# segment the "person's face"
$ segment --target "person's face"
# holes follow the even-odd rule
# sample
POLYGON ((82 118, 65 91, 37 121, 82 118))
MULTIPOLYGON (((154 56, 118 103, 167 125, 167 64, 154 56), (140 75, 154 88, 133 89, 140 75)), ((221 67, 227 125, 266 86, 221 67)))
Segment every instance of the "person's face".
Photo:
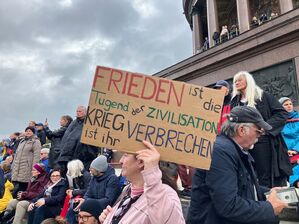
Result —
POLYGON ((31 121, 30 121, 28 126, 31 127, 35 127, 35 123, 31 121))
POLYGON ((38 130, 43 130, 43 126, 39 125, 37 125, 36 128, 38 130))
POLYGON ((60 121, 60 126, 61 126, 65 127, 67 123, 67 121, 65 119, 61 118, 60 121))
POLYGON ((14 140, 18 137, 14 134, 11 134, 10 137, 11 140, 14 140))
POLYGON ((228 88, 225 86, 220 86, 222 87, 218 88, 220 90, 224 92, 225 92, 225 96, 227 96, 229 93, 229 88, 228 88))
POLYGON ((49 154, 45 152, 41 152, 40 154, 40 158, 41 160, 46 159, 47 159, 49 154))
POLYGON ((241 75, 242 76, 240 76, 235 80, 234 84, 236 89, 239 91, 245 90, 247 86, 247 83, 245 77, 241 75))
POLYGON ((79 107, 78 107, 76 111, 76 116, 79 118, 81 118, 85 116, 85 112, 83 108, 79 107))
POLYGON ((96 224, 97 222, 97 220, 89 213, 84 211, 80 211, 78 217, 78 223, 81 224, 96 224))
POLYGON ((61 176, 60 172, 56 171, 52 172, 50 176, 50 181, 51 179, 52 183, 55 183, 59 181, 61 177, 61 176))
POLYGON ((32 174, 32 176, 36 177, 40 174, 39 173, 36 169, 33 168, 31 172, 32 174))
POLYGON ((253 126, 245 126, 245 125, 240 127, 240 134, 242 138, 241 146, 246 149, 252 149, 255 143, 258 142, 258 138, 265 133, 264 132, 264 131, 258 127, 254 124, 251 125, 253 126))
POLYGON ((289 100, 288 100, 284 102, 283 105, 284 109, 288 112, 292 112, 294 110, 293 103, 289 100))
POLYGON ((119 162, 122 166, 122 175, 126 177, 129 181, 131 179, 129 178, 135 175, 135 174, 140 172, 141 171, 143 166, 142 162, 136 159, 135 155, 126 153, 124 153, 119 162))
POLYGON ((34 133, 29 129, 28 128, 25 132, 25 136, 27 137, 31 137, 34 133))
POLYGON ((89 168, 90 173, 91 175, 96 177, 104 175, 104 173, 102 173, 93 168, 89 168))

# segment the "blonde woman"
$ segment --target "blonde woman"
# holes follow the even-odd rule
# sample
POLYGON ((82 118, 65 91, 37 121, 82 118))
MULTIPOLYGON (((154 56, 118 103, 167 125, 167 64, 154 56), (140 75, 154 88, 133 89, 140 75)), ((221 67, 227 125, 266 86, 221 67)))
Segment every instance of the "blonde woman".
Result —
POLYGON ((251 74, 245 71, 241 71, 234 76, 233 83, 233 94, 231 103, 231 107, 247 105, 256 108, 261 114, 264 120, 272 126, 272 128, 267 135, 262 136, 254 146, 253 150, 250 151, 255 161, 258 176, 260 185, 266 186, 270 188, 276 186, 285 186, 288 178, 292 173, 292 171, 287 152, 287 148, 281 136, 281 132, 287 120, 288 114, 275 97, 264 91, 256 84, 254 79, 251 74))

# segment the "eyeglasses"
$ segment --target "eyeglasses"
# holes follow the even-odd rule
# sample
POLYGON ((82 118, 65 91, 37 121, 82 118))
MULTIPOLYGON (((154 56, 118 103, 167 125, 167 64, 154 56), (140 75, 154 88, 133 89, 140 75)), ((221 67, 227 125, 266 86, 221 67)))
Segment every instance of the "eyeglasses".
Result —
POLYGON ((60 175, 52 175, 49 177, 60 177, 60 175))
POLYGON ((255 128, 254 129, 258 135, 265 135, 265 131, 263 129, 259 129, 255 128))
POLYGON ((78 215, 78 222, 80 219, 84 222, 87 222, 90 217, 92 217, 92 215, 87 216, 89 215, 83 215, 85 216, 78 215))

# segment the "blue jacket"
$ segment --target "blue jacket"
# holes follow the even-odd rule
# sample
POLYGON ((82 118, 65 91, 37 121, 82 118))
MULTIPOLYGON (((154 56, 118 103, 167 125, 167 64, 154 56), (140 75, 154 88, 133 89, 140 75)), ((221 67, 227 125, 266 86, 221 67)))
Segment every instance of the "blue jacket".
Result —
POLYGON ((252 167, 253 159, 249 153, 243 152, 239 146, 231 139, 226 136, 222 135, 217 136, 213 150, 210 170, 208 171, 197 169, 193 179, 192 194, 187 223, 192 224, 219 224, 264 223, 278 223, 278 219, 275 216, 272 206, 269 202, 263 200, 263 193, 269 190, 258 185, 256 177, 252 167), (259 201, 255 200, 254 184, 256 187, 259 201))
POLYGON ((282 135, 285 142, 289 150, 295 150, 299 152, 299 113, 296 111, 292 111, 294 112, 290 112, 288 118, 287 122, 284 127, 282 131, 282 135))
POLYGON ((290 176, 289 183, 290 181, 290 186, 295 186, 299 180, 299 165, 295 165, 297 166, 293 167, 293 174, 294 175, 290 176))
POLYGON ((84 199, 97 199, 98 203, 99 201, 101 205, 104 209, 105 208, 109 205, 113 205, 113 204, 119 195, 121 190, 119 185, 118 178, 115 174, 115 169, 109 166, 108 166, 108 168, 106 172, 105 172, 103 176, 97 177, 93 176, 91 179, 88 189, 84 196, 84 199))
POLYGON ((4 185, 5 183, 4 172, 0 166, 0 197, 1 199, 3 195, 5 190, 4 185))

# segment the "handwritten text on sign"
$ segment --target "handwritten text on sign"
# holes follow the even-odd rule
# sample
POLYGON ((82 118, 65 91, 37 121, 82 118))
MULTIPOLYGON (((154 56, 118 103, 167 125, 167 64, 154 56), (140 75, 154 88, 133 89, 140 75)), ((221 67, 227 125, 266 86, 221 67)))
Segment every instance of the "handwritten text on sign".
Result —
POLYGON ((221 112, 224 93, 221 91, 170 80, 98 66, 96 70, 89 102, 89 105, 81 138, 81 142, 93 145, 115 149, 127 152, 134 152, 143 148, 142 139, 151 142, 159 151, 163 160, 205 169, 209 169, 212 149, 217 133, 217 126, 221 112))

